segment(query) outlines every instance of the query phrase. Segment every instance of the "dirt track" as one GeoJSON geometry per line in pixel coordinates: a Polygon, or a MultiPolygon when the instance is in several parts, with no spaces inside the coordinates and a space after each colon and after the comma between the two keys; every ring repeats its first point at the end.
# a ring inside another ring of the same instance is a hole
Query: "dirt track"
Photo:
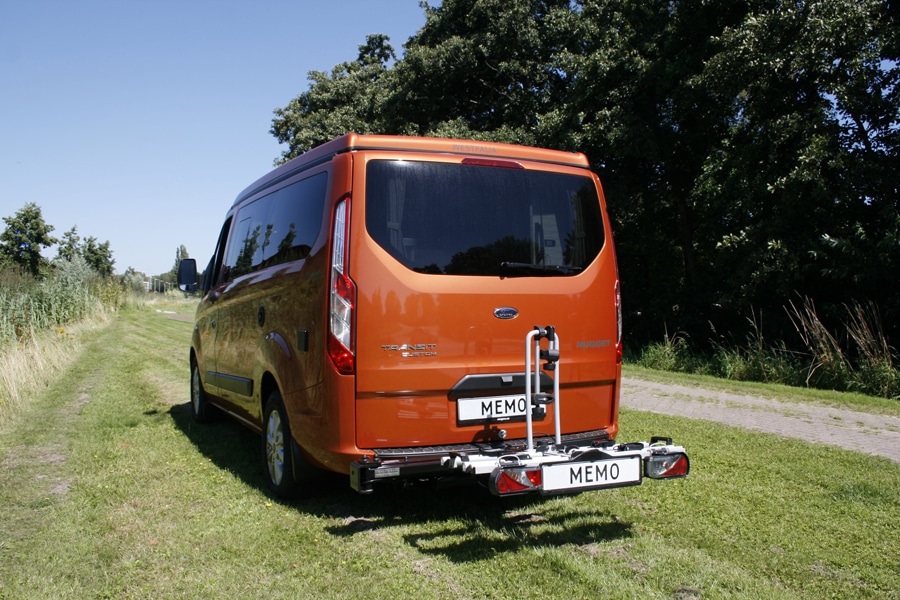
{"type": "Polygon", "coordinates": [[[853,410],[784,402],[758,397],[747,396],[690,387],[658,383],[623,377],[621,403],[624,408],[708,420],[805,440],[840,446],[848,449],[886,457],[900,463],[900,417],[870,414],[853,410]]]}

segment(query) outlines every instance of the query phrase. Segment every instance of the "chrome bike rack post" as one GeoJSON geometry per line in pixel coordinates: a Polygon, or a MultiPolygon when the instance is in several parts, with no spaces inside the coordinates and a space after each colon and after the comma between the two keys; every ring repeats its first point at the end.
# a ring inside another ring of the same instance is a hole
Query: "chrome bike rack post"
{"type": "Polygon", "coordinates": [[[533,429],[533,418],[532,411],[536,406],[554,404],[555,408],[554,420],[555,424],[555,446],[561,446],[561,423],[559,393],[560,378],[559,369],[559,338],[553,326],[542,327],[536,326],[526,336],[526,355],[525,359],[526,387],[525,392],[528,405],[526,413],[527,452],[534,452],[533,429]],[[540,392],[540,360],[546,361],[543,366],[544,370],[553,372],[553,390],[552,394],[540,392]],[[546,350],[541,349],[541,339],[548,339],[548,346],[546,350]],[[534,357],[532,368],[532,356],[534,357]]]}

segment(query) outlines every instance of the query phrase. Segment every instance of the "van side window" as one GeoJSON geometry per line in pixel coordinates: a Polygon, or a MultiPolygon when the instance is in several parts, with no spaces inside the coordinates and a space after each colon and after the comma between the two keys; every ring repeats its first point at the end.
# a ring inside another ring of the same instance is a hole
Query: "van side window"
{"type": "Polygon", "coordinates": [[[231,280],[263,268],[306,258],[320,231],[327,183],[327,173],[320,173],[267,195],[241,207],[236,216],[237,222],[227,252],[225,263],[225,280],[231,280]]]}
{"type": "Polygon", "coordinates": [[[225,246],[232,221],[230,217],[226,219],[219,236],[214,253],[201,276],[201,289],[208,291],[218,284],[219,275],[222,269],[225,246]]]}
{"type": "Polygon", "coordinates": [[[370,236],[399,262],[411,270],[428,274],[497,276],[503,274],[502,264],[514,264],[552,275],[572,275],[587,267],[598,255],[605,242],[603,220],[595,184],[591,177],[554,172],[435,162],[373,160],[367,164],[366,225],[370,236]]]}
{"type": "Polygon", "coordinates": [[[261,248],[262,238],[266,229],[271,201],[271,196],[266,196],[242,207],[237,214],[237,224],[231,237],[226,260],[226,279],[231,280],[252,272],[260,265],[262,252],[261,248]]]}
{"type": "Polygon", "coordinates": [[[320,173],[276,192],[263,246],[262,262],[264,267],[306,258],[320,233],[326,196],[327,173],[320,173]]]}

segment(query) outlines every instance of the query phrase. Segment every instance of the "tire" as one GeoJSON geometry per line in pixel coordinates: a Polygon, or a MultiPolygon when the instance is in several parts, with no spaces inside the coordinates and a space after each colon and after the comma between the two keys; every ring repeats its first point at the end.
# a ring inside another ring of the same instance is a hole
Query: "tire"
{"type": "Polygon", "coordinates": [[[198,423],[208,423],[211,419],[212,407],[207,398],[203,386],[199,368],[194,360],[191,365],[191,408],[194,421],[198,423]]]}
{"type": "Polygon", "coordinates": [[[263,471],[269,489],[276,495],[282,498],[294,498],[299,494],[300,483],[295,476],[294,455],[292,451],[292,438],[288,419],[280,393],[276,390],[270,394],[267,400],[263,415],[262,447],[263,471]]]}

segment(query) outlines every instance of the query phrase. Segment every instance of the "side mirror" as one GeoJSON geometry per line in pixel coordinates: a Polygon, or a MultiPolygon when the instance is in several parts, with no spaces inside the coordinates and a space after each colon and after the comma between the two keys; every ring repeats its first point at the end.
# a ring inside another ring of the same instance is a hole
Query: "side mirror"
{"type": "Polygon", "coordinates": [[[191,258],[186,258],[181,260],[177,275],[177,279],[180,290],[192,292],[197,290],[197,271],[196,260],[191,258]]]}

